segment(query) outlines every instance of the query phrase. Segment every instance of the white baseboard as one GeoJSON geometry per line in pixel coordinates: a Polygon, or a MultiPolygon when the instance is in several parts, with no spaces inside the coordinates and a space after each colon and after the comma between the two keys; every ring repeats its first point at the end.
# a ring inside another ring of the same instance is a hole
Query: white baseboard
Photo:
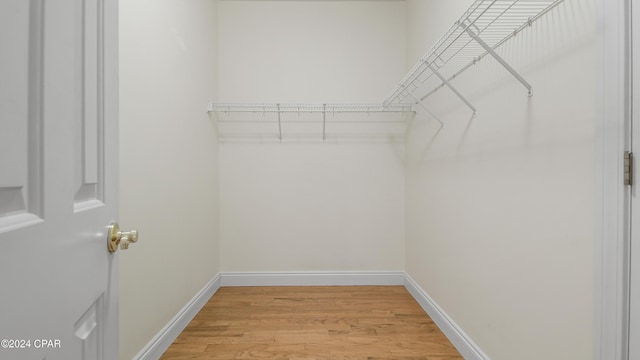
{"type": "Polygon", "coordinates": [[[441,330],[466,360],[491,360],[435,302],[410,276],[403,272],[253,272],[228,272],[218,274],[188,303],[181,310],[149,343],[133,360],[157,360],[173,342],[206,303],[217,291],[222,286],[312,286],[385,285],[403,285],[438,326],[441,330]]]}
{"type": "Polygon", "coordinates": [[[221,280],[221,286],[337,286],[360,285],[404,285],[404,280],[405,276],[404,272],[274,272],[244,273],[230,272],[220,274],[221,280]]]}
{"type": "Polygon", "coordinates": [[[205,285],[167,324],[132,360],[158,360],[189,323],[221,286],[220,277],[218,273],[214,278],[205,285]]]}
{"type": "Polygon", "coordinates": [[[437,304],[409,275],[405,274],[405,287],[446,336],[466,360],[491,360],[462,330],[437,304]]]}

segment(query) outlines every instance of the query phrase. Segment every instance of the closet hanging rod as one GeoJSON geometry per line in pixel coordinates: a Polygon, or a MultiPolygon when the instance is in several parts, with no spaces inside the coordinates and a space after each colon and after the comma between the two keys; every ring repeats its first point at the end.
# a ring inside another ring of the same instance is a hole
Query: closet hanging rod
{"type": "Polygon", "coordinates": [[[401,113],[414,112],[412,104],[402,103],[398,103],[385,107],[381,104],[293,104],[271,103],[214,103],[210,102],[208,106],[208,112],[217,112],[221,113],[234,112],[265,113],[377,113],[381,112],[390,113],[401,113]]]}

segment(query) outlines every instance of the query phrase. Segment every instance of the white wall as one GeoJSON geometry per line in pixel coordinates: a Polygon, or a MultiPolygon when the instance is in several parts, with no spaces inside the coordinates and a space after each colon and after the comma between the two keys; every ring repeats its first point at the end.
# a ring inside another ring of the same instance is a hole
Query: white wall
{"type": "Polygon", "coordinates": [[[221,102],[312,102],[316,103],[347,102],[380,102],[404,73],[406,41],[406,18],[404,1],[260,1],[221,1],[219,16],[219,85],[221,102]]]}
{"type": "Polygon", "coordinates": [[[120,175],[120,224],[123,229],[137,228],[140,232],[139,242],[120,254],[121,259],[120,304],[120,359],[132,359],[202,287],[218,273],[218,205],[217,137],[214,125],[206,115],[206,102],[214,97],[216,90],[216,3],[212,0],[128,0],[120,2],[121,27],[120,42],[121,60],[120,175]]]}
{"type": "MultiPolygon", "coordinates": [[[[389,142],[362,142],[323,143],[302,141],[298,143],[224,143],[220,145],[220,246],[222,271],[326,271],[403,270],[404,264],[404,150],[402,145],[389,142]]],[[[221,102],[380,102],[404,72],[406,51],[406,15],[404,2],[390,1],[220,1],[219,6],[219,89],[221,102]]]]}
{"type": "Polygon", "coordinates": [[[404,250],[404,169],[400,156],[392,147],[378,144],[223,144],[220,151],[221,190],[221,266],[223,271],[310,271],[403,270],[404,250]]]}
{"type": "MultiPolygon", "coordinates": [[[[453,82],[478,109],[478,117],[471,120],[469,110],[445,88],[425,102],[445,121],[445,128],[439,132],[434,121],[421,116],[415,123],[407,144],[407,220],[406,267],[408,273],[480,347],[492,360],[563,359],[591,359],[592,353],[594,207],[595,89],[595,13],[593,0],[568,0],[498,50],[534,87],[534,97],[528,98],[525,88],[492,59],[486,58],[453,82]]],[[[414,62],[462,13],[472,1],[409,0],[409,63],[414,62]]]]}

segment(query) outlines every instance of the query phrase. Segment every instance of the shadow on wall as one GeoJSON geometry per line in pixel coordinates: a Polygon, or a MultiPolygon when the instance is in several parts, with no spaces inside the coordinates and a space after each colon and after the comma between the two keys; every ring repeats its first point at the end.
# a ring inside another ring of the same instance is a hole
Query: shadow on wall
{"type": "Polygon", "coordinates": [[[533,97],[527,97],[527,90],[492,57],[487,56],[452,80],[452,84],[477,108],[478,116],[469,118],[469,110],[448,88],[441,88],[423,101],[444,123],[442,130],[426,112],[419,111],[407,128],[408,158],[415,162],[424,161],[430,153],[434,158],[464,155],[468,140],[478,142],[478,134],[493,132],[488,138],[495,144],[499,144],[495,139],[501,133],[510,133],[513,137],[512,126],[519,126],[520,140],[517,146],[525,150],[548,139],[536,138],[536,132],[540,127],[535,125],[543,117],[555,119],[555,126],[571,127],[571,114],[544,114],[535,109],[548,107],[562,108],[560,102],[565,101],[567,97],[551,97],[555,89],[569,89],[581,83],[589,83],[594,74],[581,72],[570,74],[571,81],[567,81],[568,75],[545,71],[569,59],[578,63],[574,68],[583,68],[594,60],[590,57],[576,58],[575,55],[591,48],[595,40],[595,28],[587,27],[585,31],[578,31],[571,24],[595,23],[595,10],[591,1],[565,1],[497,49],[497,53],[502,57],[533,86],[533,97]],[[445,134],[450,145],[450,138],[459,136],[454,150],[448,146],[447,155],[433,151],[438,138],[445,134]],[[509,115],[510,121],[506,128],[498,127],[494,119],[509,115]],[[479,126],[487,130],[474,129],[479,126]]]}

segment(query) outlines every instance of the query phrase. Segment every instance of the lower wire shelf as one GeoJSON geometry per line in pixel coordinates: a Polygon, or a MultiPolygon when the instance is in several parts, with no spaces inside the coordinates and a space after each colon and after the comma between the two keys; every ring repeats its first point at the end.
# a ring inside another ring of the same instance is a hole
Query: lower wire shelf
{"type": "Polygon", "coordinates": [[[404,142],[407,120],[412,118],[415,113],[412,104],[396,104],[392,106],[384,107],[380,104],[319,104],[235,103],[209,103],[208,112],[217,125],[219,139],[223,142],[339,142],[347,141],[352,142],[404,142]]]}

